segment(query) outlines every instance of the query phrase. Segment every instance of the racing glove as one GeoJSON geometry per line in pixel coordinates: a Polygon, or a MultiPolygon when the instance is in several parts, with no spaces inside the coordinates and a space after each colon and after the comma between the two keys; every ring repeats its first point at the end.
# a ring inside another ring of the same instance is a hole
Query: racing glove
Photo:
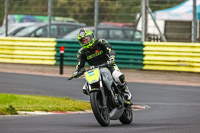
{"type": "Polygon", "coordinates": [[[71,77],[76,78],[78,74],[78,71],[74,71],[71,76],[71,77]]]}
{"type": "Polygon", "coordinates": [[[83,68],[81,68],[80,71],[75,70],[72,74],[71,77],[76,78],[82,75],[85,71],[85,69],[83,68]]]}
{"type": "Polygon", "coordinates": [[[110,56],[110,57],[107,62],[108,66],[111,66],[115,64],[115,56],[110,56]]]}

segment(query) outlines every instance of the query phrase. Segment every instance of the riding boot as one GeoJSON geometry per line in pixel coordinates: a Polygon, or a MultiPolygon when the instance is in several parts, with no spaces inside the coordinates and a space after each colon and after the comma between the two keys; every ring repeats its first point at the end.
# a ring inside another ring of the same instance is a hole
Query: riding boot
{"type": "Polygon", "coordinates": [[[121,85],[122,91],[123,91],[125,100],[130,101],[132,99],[132,95],[128,88],[128,87],[126,82],[122,87],[121,85]]]}
{"type": "Polygon", "coordinates": [[[86,95],[88,95],[87,87],[88,87],[86,82],[82,89],[83,93],[86,95]]]}

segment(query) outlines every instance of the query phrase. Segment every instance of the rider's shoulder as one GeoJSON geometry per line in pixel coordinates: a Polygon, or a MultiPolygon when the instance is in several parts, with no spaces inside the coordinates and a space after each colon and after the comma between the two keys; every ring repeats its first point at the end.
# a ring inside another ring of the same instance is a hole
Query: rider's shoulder
{"type": "Polygon", "coordinates": [[[79,54],[83,53],[84,49],[82,46],[78,51],[78,55],[79,54]]]}
{"type": "Polygon", "coordinates": [[[98,43],[105,44],[103,43],[107,43],[109,42],[105,39],[101,38],[99,39],[97,39],[96,42],[98,43]]]}

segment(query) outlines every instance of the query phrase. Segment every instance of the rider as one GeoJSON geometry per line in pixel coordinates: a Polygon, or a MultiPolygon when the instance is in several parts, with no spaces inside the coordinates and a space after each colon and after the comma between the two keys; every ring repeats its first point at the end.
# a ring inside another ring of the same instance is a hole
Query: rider
{"type": "MultiPolygon", "coordinates": [[[[103,39],[99,39],[95,40],[93,32],[90,29],[84,28],[80,30],[77,36],[77,38],[82,48],[80,48],[77,54],[78,64],[77,64],[75,72],[73,72],[72,77],[76,77],[79,72],[83,69],[84,69],[85,62],[87,61],[90,66],[95,66],[100,65],[104,63],[106,63],[108,64],[108,68],[110,71],[114,79],[120,86],[124,94],[125,99],[129,101],[132,99],[132,96],[128,88],[127,83],[126,83],[124,74],[119,71],[119,69],[115,63],[115,52],[107,41],[103,39]]],[[[83,93],[87,95],[86,87],[86,83],[83,88],[83,93]]]]}

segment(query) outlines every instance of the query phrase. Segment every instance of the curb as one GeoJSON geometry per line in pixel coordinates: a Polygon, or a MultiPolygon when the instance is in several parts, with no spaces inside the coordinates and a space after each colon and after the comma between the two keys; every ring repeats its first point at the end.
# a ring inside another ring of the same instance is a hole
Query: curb
{"type": "MultiPolygon", "coordinates": [[[[50,111],[52,112],[38,111],[31,112],[25,111],[17,111],[19,115],[46,115],[61,114],[77,114],[90,113],[94,113],[90,110],[85,110],[87,111],[74,111],[76,112],[70,111],[50,111]]],[[[134,104],[131,106],[132,110],[137,111],[138,111],[151,108],[150,106],[146,105],[138,105],[134,104]]]]}
{"type": "Polygon", "coordinates": [[[59,111],[53,111],[50,113],[57,114],[76,114],[89,113],[94,113],[90,110],[85,110],[87,111],[75,111],[77,112],[69,111],[65,112],[59,111]]]}
{"type": "Polygon", "coordinates": [[[150,109],[151,107],[147,105],[138,105],[134,104],[131,106],[132,110],[137,111],[146,109],[150,109]]]}
{"type": "Polygon", "coordinates": [[[20,115],[46,115],[61,114],[75,114],[88,113],[92,113],[92,111],[88,110],[84,111],[75,111],[77,112],[69,111],[65,111],[67,112],[61,111],[50,111],[52,112],[38,111],[31,112],[23,111],[18,111],[16,112],[20,115]]]}

